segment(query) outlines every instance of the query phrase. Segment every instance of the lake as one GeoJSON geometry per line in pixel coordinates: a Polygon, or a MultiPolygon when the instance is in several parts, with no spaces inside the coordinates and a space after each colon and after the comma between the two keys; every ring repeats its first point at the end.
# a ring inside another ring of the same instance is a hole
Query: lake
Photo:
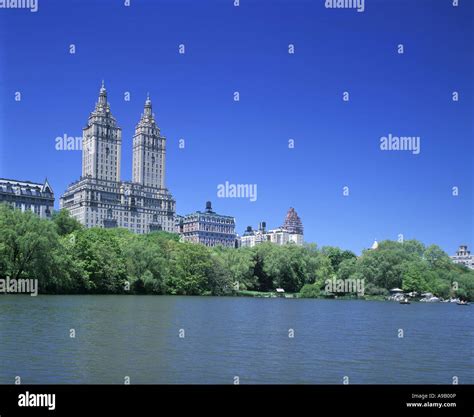
{"type": "Polygon", "coordinates": [[[100,384],[105,383],[122,384],[127,376],[132,384],[164,383],[232,384],[237,376],[241,384],[270,383],[341,384],[345,376],[351,384],[381,383],[434,384],[451,384],[455,376],[461,384],[474,383],[473,360],[473,306],[460,306],[448,303],[413,303],[407,306],[391,302],[296,299],[274,299],[231,297],[126,296],[98,295],[44,296],[0,295],[0,383],[10,384],[19,375],[23,384],[83,383],[100,384]]]}

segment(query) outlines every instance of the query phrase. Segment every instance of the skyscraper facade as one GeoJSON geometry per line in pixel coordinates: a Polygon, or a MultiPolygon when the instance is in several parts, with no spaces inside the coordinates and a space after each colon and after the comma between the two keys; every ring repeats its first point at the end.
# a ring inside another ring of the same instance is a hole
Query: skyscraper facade
{"type": "Polygon", "coordinates": [[[111,112],[105,87],[102,85],[95,108],[91,113],[86,126],[83,130],[82,175],[80,179],[70,185],[60,199],[60,206],[69,210],[72,216],[87,227],[124,227],[136,233],[146,233],[152,231],[159,230],[175,232],[176,203],[165,185],[165,138],[161,134],[153,113],[151,99],[147,97],[143,113],[136,127],[133,139],[133,164],[132,181],[121,181],[121,160],[122,132],[111,112]]]}

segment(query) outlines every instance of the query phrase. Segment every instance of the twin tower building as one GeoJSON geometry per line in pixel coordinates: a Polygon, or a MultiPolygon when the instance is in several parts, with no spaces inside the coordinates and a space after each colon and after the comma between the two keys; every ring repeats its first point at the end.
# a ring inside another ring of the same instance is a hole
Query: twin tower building
{"type": "Polygon", "coordinates": [[[72,216],[87,227],[124,227],[136,233],[145,233],[156,230],[175,231],[176,203],[165,185],[166,151],[166,139],[161,134],[152,111],[152,104],[150,98],[146,99],[144,111],[136,127],[133,139],[133,166],[132,181],[121,181],[121,161],[122,132],[111,112],[106,90],[103,84],[95,108],[90,114],[87,125],[83,130],[82,153],[82,175],[80,180],[70,185],[60,199],[60,206],[69,210],[72,216]]]}

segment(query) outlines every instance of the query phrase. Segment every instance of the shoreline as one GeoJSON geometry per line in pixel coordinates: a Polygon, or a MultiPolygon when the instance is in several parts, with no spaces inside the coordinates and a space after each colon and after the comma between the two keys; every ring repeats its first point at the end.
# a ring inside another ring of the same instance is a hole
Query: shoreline
{"type": "MultiPolygon", "coordinates": [[[[183,297],[228,298],[245,298],[268,299],[310,300],[337,301],[362,301],[371,302],[375,301],[393,303],[399,304],[399,301],[386,299],[386,298],[378,296],[369,296],[365,298],[357,297],[346,297],[342,296],[336,297],[326,297],[322,296],[318,297],[304,297],[297,294],[289,294],[289,297],[276,295],[277,293],[267,292],[269,293],[259,293],[258,295],[246,294],[234,294],[220,295],[204,294],[200,295],[172,294],[128,294],[122,293],[118,294],[104,293],[41,293],[33,296],[27,293],[0,293],[0,301],[2,296],[26,296],[34,298],[41,296],[125,296],[162,297],[183,297]]],[[[446,301],[428,302],[424,302],[419,299],[411,299],[409,303],[438,304],[456,304],[456,302],[446,301]]]]}

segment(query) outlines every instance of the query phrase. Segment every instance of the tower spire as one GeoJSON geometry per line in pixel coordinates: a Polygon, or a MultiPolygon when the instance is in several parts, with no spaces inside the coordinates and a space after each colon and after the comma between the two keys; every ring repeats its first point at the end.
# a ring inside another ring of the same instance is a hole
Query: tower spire
{"type": "Polygon", "coordinates": [[[105,84],[103,79],[102,81],[101,88],[100,88],[98,105],[103,107],[105,110],[107,103],[107,92],[105,88],[105,84]]]}
{"type": "Polygon", "coordinates": [[[152,118],[152,103],[148,92],[147,94],[147,98],[145,102],[144,111],[144,117],[152,118]]]}

